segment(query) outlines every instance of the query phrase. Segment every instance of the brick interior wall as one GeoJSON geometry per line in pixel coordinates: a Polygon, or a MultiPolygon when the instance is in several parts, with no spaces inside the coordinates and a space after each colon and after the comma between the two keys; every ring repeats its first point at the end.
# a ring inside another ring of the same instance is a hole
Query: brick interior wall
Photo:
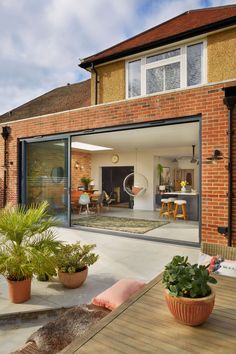
{"type": "Polygon", "coordinates": [[[83,177],[87,177],[91,178],[91,154],[78,151],[78,149],[72,149],[71,174],[71,187],[72,191],[77,190],[78,190],[78,186],[82,186],[81,179],[83,177]],[[80,163],[79,164],[78,168],[75,167],[76,162],[80,163]]]}
{"type": "MultiPolygon", "coordinates": [[[[38,135],[61,133],[64,132],[135,123],[156,120],[160,120],[202,114],[202,157],[204,161],[210,155],[215,148],[219,149],[227,156],[228,137],[227,136],[227,125],[228,111],[226,107],[223,103],[224,92],[222,90],[223,84],[214,85],[166,94],[147,97],[85,108],[51,115],[35,119],[17,122],[10,124],[12,130],[9,142],[9,158],[14,164],[9,166],[8,197],[8,201],[16,202],[18,193],[17,184],[17,139],[22,137],[38,135]]],[[[228,214],[227,205],[227,187],[228,179],[226,167],[227,163],[225,159],[214,165],[202,164],[202,239],[209,242],[226,243],[226,239],[217,233],[217,225],[227,225],[227,218],[228,214]]],[[[3,153],[1,153],[0,162],[3,166],[3,153]]],[[[236,238],[234,222],[234,232],[233,237],[235,242],[236,238]]],[[[3,171],[1,170],[0,180],[3,180],[3,171]]],[[[227,84],[229,86],[235,85],[235,81],[227,84]]],[[[1,138],[1,152],[3,143],[1,138]]],[[[235,177],[235,164],[234,166],[234,179],[235,177]]]]}

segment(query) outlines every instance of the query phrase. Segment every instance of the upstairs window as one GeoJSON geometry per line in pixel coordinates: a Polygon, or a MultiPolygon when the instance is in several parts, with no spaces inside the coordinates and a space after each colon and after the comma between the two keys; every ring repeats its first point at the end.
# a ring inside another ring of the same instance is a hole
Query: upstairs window
{"type": "Polygon", "coordinates": [[[128,63],[128,97],[133,97],[142,95],[141,94],[141,60],[137,60],[128,63]]]}
{"type": "Polygon", "coordinates": [[[128,97],[132,97],[155,93],[167,91],[175,89],[188,87],[201,84],[204,82],[203,53],[203,43],[192,44],[194,45],[184,46],[168,51],[145,57],[128,63],[127,67],[128,97]]]}
{"type": "Polygon", "coordinates": [[[197,85],[202,83],[202,76],[203,56],[203,43],[199,43],[199,44],[192,45],[187,47],[187,86],[190,86],[197,85]]]}

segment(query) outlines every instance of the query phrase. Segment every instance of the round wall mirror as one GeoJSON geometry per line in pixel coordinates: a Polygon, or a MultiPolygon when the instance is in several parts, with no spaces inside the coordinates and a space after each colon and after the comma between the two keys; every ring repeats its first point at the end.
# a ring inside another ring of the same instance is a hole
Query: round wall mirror
{"type": "Polygon", "coordinates": [[[60,183],[63,179],[64,175],[64,171],[63,167],[54,167],[51,172],[51,177],[53,182],[56,183],[60,183]]]}

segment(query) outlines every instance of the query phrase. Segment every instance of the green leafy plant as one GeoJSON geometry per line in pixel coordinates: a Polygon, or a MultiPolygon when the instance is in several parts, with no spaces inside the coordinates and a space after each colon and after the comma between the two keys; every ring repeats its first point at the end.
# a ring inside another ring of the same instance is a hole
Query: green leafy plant
{"type": "Polygon", "coordinates": [[[163,172],[164,170],[163,165],[159,163],[157,166],[157,170],[159,177],[159,183],[161,186],[161,181],[163,172]]]}
{"type": "Polygon", "coordinates": [[[181,297],[195,298],[199,298],[207,296],[211,293],[211,289],[208,283],[217,283],[216,279],[209,275],[207,267],[202,265],[199,266],[196,264],[191,265],[188,261],[188,257],[175,256],[170,263],[166,265],[163,275],[163,279],[162,281],[164,285],[169,291],[172,296],[181,297]]]}
{"type": "Polygon", "coordinates": [[[48,203],[44,202],[38,205],[33,205],[28,208],[24,206],[12,206],[2,209],[0,213],[0,273],[10,280],[22,280],[30,278],[35,274],[46,274],[50,276],[55,273],[56,261],[55,254],[62,242],[57,240],[53,227],[57,225],[56,220],[47,214],[48,203]]]}
{"type": "Polygon", "coordinates": [[[60,250],[57,256],[57,263],[58,271],[61,272],[72,273],[79,272],[83,270],[88,266],[93,265],[98,259],[98,255],[94,254],[96,253],[90,252],[97,246],[94,244],[90,244],[81,245],[79,241],[74,244],[70,244],[62,245],[60,250]]]}
{"type": "Polygon", "coordinates": [[[83,177],[82,176],[81,181],[84,185],[85,189],[89,189],[88,188],[89,183],[93,180],[91,178],[87,177],[83,177]]]}

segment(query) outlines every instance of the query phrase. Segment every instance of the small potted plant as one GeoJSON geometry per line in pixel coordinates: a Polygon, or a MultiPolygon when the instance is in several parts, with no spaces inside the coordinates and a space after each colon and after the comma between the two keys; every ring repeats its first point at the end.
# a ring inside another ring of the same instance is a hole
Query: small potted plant
{"type": "Polygon", "coordinates": [[[182,193],[186,192],[186,188],[187,182],[188,181],[184,180],[180,182],[181,188],[181,192],[184,192],[182,193]]]}
{"type": "Polygon", "coordinates": [[[196,264],[192,265],[188,262],[188,257],[175,256],[170,263],[166,265],[163,275],[163,283],[165,287],[165,297],[169,310],[178,321],[185,324],[193,326],[199,325],[206,321],[212,311],[214,306],[215,296],[214,292],[208,283],[217,283],[216,279],[209,275],[209,272],[206,266],[196,264]]]}
{"type": "Polygon", "coordinates": [[[55,239],[55,235],[52,227],[57,225],[57,222],[51,217],[47,213],[48,204],[45,202],[37,206],[32,206],[28,208],[21,206],[7,207],[0,212],[0,273],[6,277],[8,284],[10,300],[14,303],[21,303],[27,301],[31,295],[31,280],[34,274],[52,274],[55,270],[55,261],[52,255],[54,250],[60,242],[55,239]]]}
{"type": "Polygon", "coordinates": [[[97,255],[91,251],[97,246],[94,244],[90,244],[81,245],[79,241],[74,244],[65,244],[61,246],[61,250],[58,252],[57,259],[58,275],[59,279],[63,285],[67,288],[78,288],[83,284],[87,277],[88,271],[88,267],[93,264],[98,260],[98,255],[97,255]]]}
{"type": "Polygon", "coordinates": [[[83,183],[85,190],[88,190],[89,185],[92,180],[91,178],[87,177],[82,177],[81,180],[82,184],[83,183]]]}

